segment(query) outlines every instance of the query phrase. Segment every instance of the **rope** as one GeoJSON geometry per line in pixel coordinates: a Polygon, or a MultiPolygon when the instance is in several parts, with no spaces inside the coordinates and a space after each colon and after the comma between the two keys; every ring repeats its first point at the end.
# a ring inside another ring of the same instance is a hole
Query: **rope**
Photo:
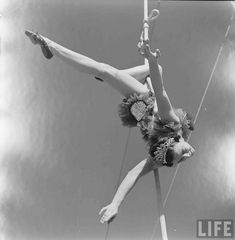
{"type": "MultiPolygon", "coordinates": [[[[124,167],[125,162],[128,148],[129,144],[129,142],[131,134],[131,128],[129,128],[127,137],[124,150],[122,159],[121,166],[119,173],[118,180],[115,188],[115,192],[116,192],[121,181],[121,178],[124,167]]],[[[105,234],[105,240],[109,239],[108,238],[110,226],[110,222],[109,224],[108,222],[105,234]]]]}
{"type": "Polygon", "coordinates": [[[118,180],[117,183],[115,190],[116,192],[121,181],[122,172],[123,172],[124,165],[126,158],[128,148],[129,144],[129,142],[131,134],[131,128],[129,128],[128,131],[128,135],[126,141],[125,147],[122,160],[121,167],[119,174],[118,180]]]}
{"type": "MultiPolygon", "coordinates": [[[[221,55],[224,45],[224,43],[222,43],[222,44],[217,55],[213,68],[211,73],[206,87],[200,102],[197,112],[195,116],[194,123],[195,124],[197,120],[202,107],[204,101],[210,85],[212,81],[215,70],[219,61],[219,59],[221,55]]],[[[163,207],[165,207],[167,201],[170,194],[176,177],[181,164],[178,164],[173,176],[169,187],[165,198],[163,203],[163,207]]],[[[227,28],[225,35],[225,39],[227,38],[231,25],[231,21],[229,25],[227,28]]],[[[157,222],[152,233],[151,240],[152,240],[154,235],[156,231],[157,226],[157,222]]],[[[191,137],[191,132],[188,140],[189,141],[191,137]]],[[[233,17],[233,15],[231,19],[232,21],[233,17]]]]}
{"type": "MultiPolygon", "coordinates": [[[[219,60],[221,54],[223,49],[224,44],[222,44],[219,50],[218,54],[216,58],[215,65],[214,63],[213,69],[211,73],[210,77],[205,90],[199,105],[194,121],[194,125],[196,123],[198,116],[201,110],[202,106],[203,103],[209,87],[211,83],[215,70],[219,60]]],[[[165,205],[172,188],[174,180],[176,176],[178,170],[178,166],[180,166],[180,164],[179,164],[176,169],[172,182],[170,185],[170,186],[165,199],[164,202],[164,207],[165,205]]],[[[191,136],[191,134],[190,133],[189,140],[191,136]]],[[[229,27],[230,29],[230,24],[229,27]]]]}

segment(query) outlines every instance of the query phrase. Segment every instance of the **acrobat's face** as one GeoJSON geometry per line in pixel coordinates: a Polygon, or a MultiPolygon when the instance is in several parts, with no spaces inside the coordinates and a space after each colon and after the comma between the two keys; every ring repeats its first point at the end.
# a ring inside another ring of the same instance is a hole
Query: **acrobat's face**
{"type": "Polygon", "coordinates": [[[183,140],[181,140],[175,144],[174,145],[172,151],[173,149],[174,157],[173,162],[173,166],[175,166],[179,163],[186,160],[186,159],[190,157],[194,154],[195,150],[194,151],[193,147],[183,140]]]}

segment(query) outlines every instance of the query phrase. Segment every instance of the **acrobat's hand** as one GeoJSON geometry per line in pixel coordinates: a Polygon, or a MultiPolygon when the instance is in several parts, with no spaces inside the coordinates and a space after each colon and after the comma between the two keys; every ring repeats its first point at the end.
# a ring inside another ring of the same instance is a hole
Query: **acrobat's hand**
{"type": "Polygon", "coordinates": [[[142,55],[147,58],[147,57],[151,51],[150,50],[149,43],[148,39],[147,41],[140,41],[137,46],[138,48],[138,52],[139,50],[140,55],[142,55]]]}
{"type": "Polygon", "coordinates": [[[161,56],[160,50],[158,49],[155,50],[155,52],[152,52],[149,45],[148,41],[143,41],[145,42],[139,42],[138,45],[138,49],[140,54],[144,56],[144,57],[148,59],[152,57],[157,58],[161,56]]]}
{"type": "Polygon", "coordinates": [[[100,210],[99,215],[103,214],[100,220],[101,223],[105,223],[105,222],[109,223],[112,222],[118,213],[118,208],[117,206],[113,204],[110,204],[106,206],[100,210]]]}

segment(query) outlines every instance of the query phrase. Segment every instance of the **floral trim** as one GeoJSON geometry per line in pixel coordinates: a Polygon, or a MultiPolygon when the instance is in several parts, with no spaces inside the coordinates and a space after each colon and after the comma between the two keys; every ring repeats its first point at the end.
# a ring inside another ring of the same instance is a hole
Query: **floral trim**
{"type": "Polygon", "coordinates": [[[140,126],[142,121],[147,122],[145,121],[149,119],[149,116],[152,116],[155,99],[155,98],[152,92],[147,92],[149,93],[141,94],[137,94],[135,93],[128,98],[123,99],[122,103],[119,106],[118,112],[122,122],[123,126],[131,127],[140,126]]]}

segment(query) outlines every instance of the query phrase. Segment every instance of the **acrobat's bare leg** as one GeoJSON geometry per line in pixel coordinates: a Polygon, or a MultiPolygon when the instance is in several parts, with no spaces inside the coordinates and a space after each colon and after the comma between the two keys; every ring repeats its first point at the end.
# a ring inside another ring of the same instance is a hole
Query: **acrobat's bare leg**
{"type": "Polygon", "coordinates": [[[41,36],[49,47],[53,54],[61,59],[65,62],[73,66],[78,70],[82,72],[96,76],[102,79],[123,95],[127,97],[134,93],[134,92],[139,93],[144,93],[149,91],[146,86],[139,82],[129,74],[123,71],[117,69],[107,64],[102,63],[94,60],[81,54],[75,52],[64,47],[45,37],[41,36]]]}
{"type": "MultiPolygon", "coordinates": [[[[128,74],[134,78],[141,83],[147,86],[148,86],[148,82],[147,79],[149,75],[149,65],[147,64],[143,64],[145,65],[139,65],[131,68],[119,70],[121,71],[128,74]]],[[[97,77],[94,77],[97,79],[101,81],[103,81],[103,80],[97,77]]],[[[151,89],[152,91],[153,93],[153,89],[151,89]]]]}
{"type": "Polygon", "coordinates": [[[130,75],[143,84],[145,83],[146,79],[146,78],[149,74],[149,65],[147,64],[143,64],[145,65],[141,65],[126,69],[120,70],[130,75]]]}

